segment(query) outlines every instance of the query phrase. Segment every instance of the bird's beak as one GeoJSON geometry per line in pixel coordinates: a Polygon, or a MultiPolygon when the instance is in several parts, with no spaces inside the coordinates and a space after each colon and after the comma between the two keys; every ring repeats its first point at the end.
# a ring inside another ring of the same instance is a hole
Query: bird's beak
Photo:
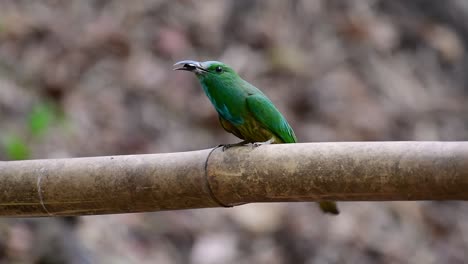
{"type": "Polygon", "coordinates": [[[188,71],[196,73],[202,73],[207,72],[207,71],[200,62],[189,60],[182,60],[184,61],[180,61],[174,64],[174,66],[181,66],[173,69],[174,70],[181,70],[188,71]]]}

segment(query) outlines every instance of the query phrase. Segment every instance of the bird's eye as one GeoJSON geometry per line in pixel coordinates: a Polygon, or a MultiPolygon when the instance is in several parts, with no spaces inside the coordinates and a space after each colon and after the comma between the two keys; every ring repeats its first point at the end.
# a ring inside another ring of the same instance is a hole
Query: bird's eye
{"type": "Polygon", "coordinates": [[[217,66],[215,69],[216,72],[218,73],[222,73],[223,72],[223,68],[221,66],[217,66]]]}

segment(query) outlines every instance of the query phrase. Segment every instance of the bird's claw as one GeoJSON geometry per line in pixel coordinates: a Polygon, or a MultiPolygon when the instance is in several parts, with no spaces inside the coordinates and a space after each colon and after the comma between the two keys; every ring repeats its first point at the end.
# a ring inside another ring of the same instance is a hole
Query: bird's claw
{"type": "Polygon", "coordinates": [[[216,147],[222,147],[222,150],[223,152],[228,149],[234,147],[238,146],[242,146],[246,144],[247,143],[249,142],[243,141],[238,143],[232,144],[221,144],[216,147]]]}
{"type": "Polygon", "coordinates": [[[255,148],[259,147],[260,146],[265,144],[266,143],[259,142],[255,142],[250,145],[252,145],[252,149],[255,148]]]}
{"type": "Polygon", "coordinates": [[[221,147],[223,152],[228,149],[236,145],[234,144],[221,144],[216,147],[219,148],[221,147]]]}
{"type": "Polygon", "coordinates": [[[260,146],[265,145],[272,144],[273,140],[271,138],[270,140],[263,142],[253,142],[252,144],[252,148],[256,148],[260,146]]]}
{"type": "Polygon", "coordinates": [[[228,149],[234,146],[231,144],[225,144],[223,145],[222,146],[222,150],[223,152],[228,149]]]}

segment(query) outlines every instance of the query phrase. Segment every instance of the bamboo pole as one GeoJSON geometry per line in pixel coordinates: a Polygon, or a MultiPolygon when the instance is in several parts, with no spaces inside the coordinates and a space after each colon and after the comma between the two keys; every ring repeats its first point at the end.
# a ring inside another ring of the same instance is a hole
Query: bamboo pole
{"type": "Polygon", "coordinates": [[[266,145],[255,148],[249,146],[232,148],[223,152],[221,148],[179,153],[98,157],[0,162],[0,216],[53,216],[121,213],[229,206],[255,202],[278,202],[332,200],[350,201],[417,200],[468,200],[468,142],[342,142],[338,143],[315,143],[266,145]]]}

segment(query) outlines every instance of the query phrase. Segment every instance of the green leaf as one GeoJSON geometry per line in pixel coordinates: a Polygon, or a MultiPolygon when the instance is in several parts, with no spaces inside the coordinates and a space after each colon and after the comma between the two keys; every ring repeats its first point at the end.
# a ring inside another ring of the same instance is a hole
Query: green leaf
{"type": "Polygon", "coordinates": [[[30,156],[30,149],[22,139],[16,136],[9,136],[5,141],[5,151],[8,158],[8,159],[13,160],[21,160],[28,159],[30,156]]]}
{"type": "Polygon", "coordinates": [[[34,107],[30,114],[28,118],[28,126],[30,131],[33,136],[39,136],[46,132],[49,127],[54,120],[56,116],[54,107],[50,104],[43,103],[38,105],[34,107]]]}

